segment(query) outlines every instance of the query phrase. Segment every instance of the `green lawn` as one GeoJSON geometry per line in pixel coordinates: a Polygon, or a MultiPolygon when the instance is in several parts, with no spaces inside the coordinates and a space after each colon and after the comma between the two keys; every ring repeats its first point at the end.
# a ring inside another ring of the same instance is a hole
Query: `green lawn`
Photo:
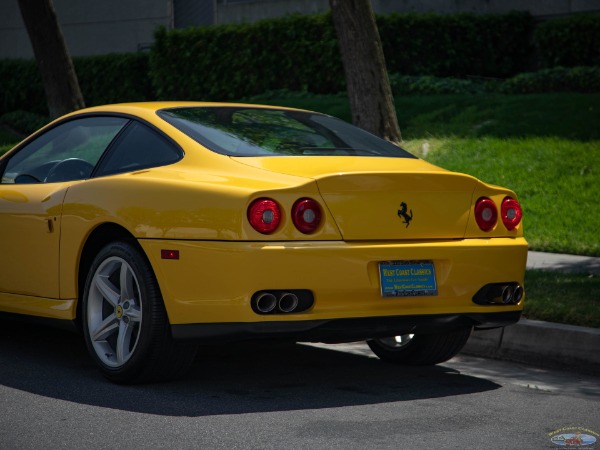
{"type": "Polygon", "coordinates": [[[487,95],[442,95],[396,98],[396,106],[404,139],[457,136],[470,138],[487,137],[513,138],[546,137],[558,137],[563,139],[585,141],[600,140],[600,94],[554,93],[556,94],[512,95],[491,94],[487,95]]]}
{"type": "Polygon", "coordinates": [[[600,277],[581,274],[566,274],[554,272],[535,270],[527,270],[525,278],[525,284],[526,294],[524,316],[528,318],[553,322],[600,328],[600,277]]]}

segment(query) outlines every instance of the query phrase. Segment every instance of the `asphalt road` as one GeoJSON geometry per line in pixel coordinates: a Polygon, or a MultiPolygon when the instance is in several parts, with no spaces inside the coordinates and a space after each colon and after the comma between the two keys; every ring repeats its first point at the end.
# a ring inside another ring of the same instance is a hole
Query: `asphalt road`
{"type": "MultiPolygon", "coordinates": [[[[0,319],[0,449],[113,449],[120,448],[219,449],[405,449],[524,449],[561,448],[550,441],[550,433],[568,427],[578,427],[600,433],[600,379],[463,356],[434,368],[405,368],[388,365],[374,358],[363,344],[328,346],[266,344],[204,349],[187,377],[178,382],[130,387],[113,385],[103,379],[91,363],[78,336],[58,330],[0,319]]],[[[585,447],[600,449],[600,436],[596,445],[585,447]]]]}

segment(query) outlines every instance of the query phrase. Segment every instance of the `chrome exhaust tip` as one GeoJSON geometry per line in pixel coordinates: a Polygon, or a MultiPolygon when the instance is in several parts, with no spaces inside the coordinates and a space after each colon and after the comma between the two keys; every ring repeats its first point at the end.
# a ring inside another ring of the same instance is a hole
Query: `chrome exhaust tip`
{"type": "Polygon", "coordinates": [[[503,304],[508,304],[512,302],[513,300],[514,292],[515,290],[513,286],[508,285],[503,288],[502,293],[500,299],[503,304]]]}
{"type": "Polygon", "coordinates": [[[517,285],[514,290],[513,297],[513,301],[516,305],[518,303],[522,300],[524,293],[524,289],[521,285],[517,285]]]}
{"type": "Polygon", "coordinates": [[[255,303],[256,305],[256,309],[260,312],[265,314],[273,311],[277,306],[278,302],[276,296],[270,293],[266,292],[256,297],[255,303]]]}
{"type": "Polygon", "coordinates": [[[516,282],[506,282],[502,283],[491,283],[486,285],[479,289],[477,293],[473,296],[472,301],[477,304],[482,305],[514,305],[519,303],[523,298],[524,294],[524,290],[523,286],[516,282]]]}
{"type": "Polygon", "coordinates": [[[286,313],[290,313],[294,311],[297,307],[299,301],[297,295],[290,293],[283,293],[278,300],[277,304],[279,311],[286,313]]]}

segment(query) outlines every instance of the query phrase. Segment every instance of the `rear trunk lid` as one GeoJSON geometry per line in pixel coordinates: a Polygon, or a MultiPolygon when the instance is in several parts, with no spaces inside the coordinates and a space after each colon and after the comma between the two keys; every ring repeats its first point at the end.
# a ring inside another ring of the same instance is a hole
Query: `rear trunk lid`
{"type": "Polygon", "coordinates": [[[234,158],[237,162],[270,171],[314,179],[325,203],[335,220],[344,240],[388,240],[459,239],[464,237],[471,210],[473,192],[478,182],[471,176],[450,172],[418,159],[374,157],[268,157],[234,158]]]}

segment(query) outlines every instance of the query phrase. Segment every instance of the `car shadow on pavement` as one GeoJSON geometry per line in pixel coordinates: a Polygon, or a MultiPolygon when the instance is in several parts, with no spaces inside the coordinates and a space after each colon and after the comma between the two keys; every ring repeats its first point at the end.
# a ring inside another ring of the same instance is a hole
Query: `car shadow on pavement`
{"type": "Polygon", "coordinates": [[[62,330],[1,318],[0,323],[0,394],[3,386],[41,396],[94,406],[159,415],[196,417],[213,415],[314,409],[385,403],[465,395],[497,389],[501,386],[489,380],[465,375],[443,366],[427,367],[403,367],[390,365],[368,356],[306,345],[263,342],[201,348],[195,363],[183,379],[171,382],[132,386],[121,386],[110,383],[97,371],[87,353],[82,337],[62,330]]]}

